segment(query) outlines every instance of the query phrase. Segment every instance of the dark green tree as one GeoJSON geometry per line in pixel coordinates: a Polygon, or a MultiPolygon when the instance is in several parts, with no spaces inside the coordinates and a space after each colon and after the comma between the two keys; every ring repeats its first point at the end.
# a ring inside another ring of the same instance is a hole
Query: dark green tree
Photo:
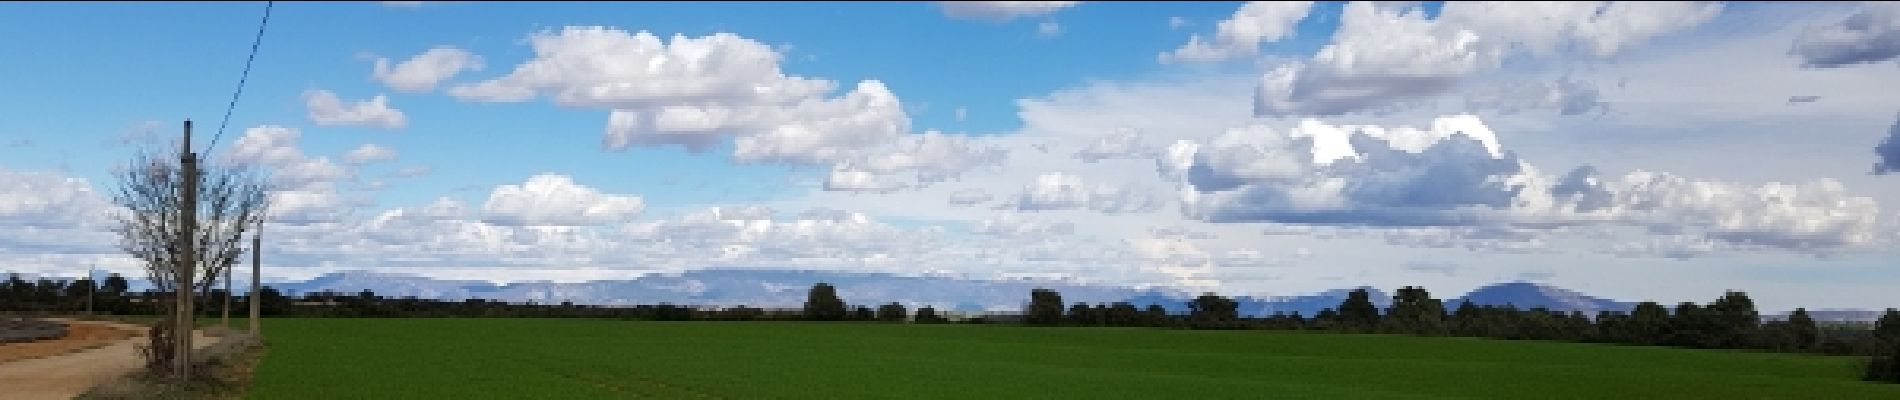
{"type": "Polygon", "coordinates": [[[888,322],[902,322],[908,318],[908,312],[905,306],[895,302],[880,306],[877,312],[877,320],[888,322]]]}
{"type": "Polygon", "coordinates": [[[1473,303],[1468,301],[1461,301],[1456,310],[1452,312],[1450,326],[1455,335],[1464,336],[1482,336],[1481,321],[1481,309],[1473,303]]]}
{"type": "Polygon", "coordinates": [[[914,323],[923,324],[937,324],[947,322],[943,317],[939,316],[934,308],[926,304],[918,309],[914,318],[914,323]]]}
{"type": "Polygon", "coordinates": [[[1645,301],[1638,304],[1633,308],[1625,330],[1628,336],[1634,339],[1633,343],[1651,345],[1662,344],[1669,340],[1671,330],[1673,326],[1672,317],[1668,309],[1653,301],[1645,301]]]}
{"type": "Polygon", "coordinates": [[[129,313],[129,282],[119,274],[113,273],[103,280],[98,299],[99,309],[115,313],[129,313]]]}
{"type": "Polygon", "coordinates": [[[1125,302],[1114,302],[1109,307],[1106,318],[1107,320],[1106,324],[1112,326],[1136,326],[1140,325],[1140,321],[1139,310],[1135,308],[1132,304],[1125,302]]]}
{"type": "Polygon", "coordinates": [[[1900,311],[1890,307],[1876,322],[1875,328],[1873,332],[1873,337],[1878,344],[1888,349],[1893,349],[1900,348],[1900,311]]]}
{"type": "Polygon", "coordinates": [[[1712,334],[1720,322],[1717,316],[1693,302],[1682,302],[1677,305],[1675,312],[1670,319],[1670,327],[1668,337],[1663,343],[1667,345],[1700,348],[1711,348],[1720,342],[1712,334]]]}
{"type": "Polygon", "coordinates": [[[1230,299],[1208,292],[1198,297],[1190,303],[1190,318],[1191,326],[1197,328],[1234,328],[1239,317],[1237,303],[1230,299]]]}
{"type": "Polygon", "coordinates": [[[1380,316],[1377,308],[1370,300],[1370,295],[1366,289],[1361,288],[1354,290],[1348,294],[1348,298],[1342,302],[1338,310],[1338,314],[1340,321],[1347,329],[1359,331],[1368,331],[1378,326],[1380,316]]]}
{"type": "Polygon", "coordinates": [[[876,320],[876,315],[874,310],[865,306],[856,306],[851,315],[849,320],[858,321],[872,321],[876,320]]]}
{"type": "Polygon", "coordinates": [[[1325,308],[1318,312],[1314,318],[1314,326],[1320,329],[1340,329],[1342,322],[1338,312],[1332,308],[1325,308]]]}
{"type": "Polygon", "coordinates": [[[1814,348],[1818,344],[1819,332],[1817,324],[1804,308],[1797,308],[1789,317],[1787,321],[1787,329],[1793,341],[1792,348],[1796,350],[1806,350],[1814,348]]]}
{"type": "Polygon", "coordinates": [[[1151,304],[1146,307],[1141,316],[1142,326],[1157,327],[1166,326],[1168,323],[1168,314],[1166,310],[1162,305],[1156,304],[1151,304]]]}
{"type": "Polygon", "coordinates": [[[834,287],[826,283],[821,282],[814,285],[808,294],[808,299],[804,304],[804,315],[806,319],[817,321],[837,321],[844,320],[847,316],[847,309],[843,300],[839,298],[834,287]]]}
{"type": "Polygon", "coordinates": [[[1428,291],[1421,287],[1406,286],[1398,290],[1393,297],[1393,303],[1385,318],[1385,330],[1393,332],[1434,335],[1445,333],[1445,312],[1442,302],[1431,297],[1428,291]]]}
{"type": "Polygon", "coordinates": [[[1076,302],[1069,310],[1067,314],[1067,324],[1075,326],[1086,326],[1093,325],[1092,310],[1087,303],[1081,302],[1076,302]]]}
{"type": "Polygon", "coordinates": [[[1064,319],[1064,306],[1060,294],[1052,289],[1032,289],[1030,302],[1025,311],[1026,316],[1025,320],[1026,324],[1048,326],[1061,324],[1064,319]]]}
{"type": "Polygon", "coordinates": [[[1709,305],[1705,311],[1711,314],[1714,320],[1709,333],[1711,347],[1726,348],[1753,348],[1760,325],[1760,317],[1752,301],[1743,291],[1727,291],[1723,296],[1709,305]]]}

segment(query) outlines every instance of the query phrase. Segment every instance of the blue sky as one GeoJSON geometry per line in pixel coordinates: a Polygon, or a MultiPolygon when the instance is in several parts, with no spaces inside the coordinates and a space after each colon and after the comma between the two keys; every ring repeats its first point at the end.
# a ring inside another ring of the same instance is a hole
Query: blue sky
{"type": "MultiPolygon", "coordinates": [[[[1705,300],[1728,288],[1769,291],[1764,304],[1868,307],[1900,303],[1882,287],[1900,282],[1893,263],[1900,185],[1874,170],[1900,109],[1895,54],[1881,35],[1900,35],[1900,11],[1883,4],[1578,3],[1514,5],[1189,2],[745,3],[290,3],[276,4],[249,82],[213,158],[275,171],[288,205],[274,269],[291,278],[345,268],[497,279],[588,279],[727,265],[955,273],[973,277],[1042,276],[1259,294],[1293,294],[1361,284],[1421,284],[1451,292],[1501,280],[1537,280],[1622,299],[1705,300]],[[1862,30],[1842,23],[1856,14],[1876,22],[1862,30]]],[[[50,274],[92,264],[136,270],[110,247],[110,170],[137,148],[176,136],[181,119],[196,121],[200,146],[214,136],[265,4],[217,3],[0,3],[0,35],[17,38],[0,64],[0,183],[0,229],[0,264],[50,274]]]]}

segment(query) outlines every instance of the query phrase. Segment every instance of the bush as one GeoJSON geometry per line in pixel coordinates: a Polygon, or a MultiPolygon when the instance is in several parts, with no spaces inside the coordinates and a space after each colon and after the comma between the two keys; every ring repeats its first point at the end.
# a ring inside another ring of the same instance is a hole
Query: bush
{"type": "Polygon", "coordinates": [[[1900,383],[1900,349],[1896,349],[1887,355],[1874,357],[1868,360],[1864,366],[1863,379],[1867,381],[1895,383],[1900,383]]]}

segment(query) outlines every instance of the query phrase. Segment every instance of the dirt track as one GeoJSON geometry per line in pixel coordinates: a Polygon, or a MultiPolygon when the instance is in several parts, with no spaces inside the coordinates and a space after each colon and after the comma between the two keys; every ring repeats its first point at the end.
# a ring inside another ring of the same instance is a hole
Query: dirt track
{"type": "MultiPolygon", "coordinates": [[[[67,320],[73,334],[56,341],[0,345],[0,388],[6,388],[4,398],[8,400],[69,399],[83,392],[99,382],[120,377],[138,367],[141,361],[133,345],[145,341],[144,327],[119,323],[67,320]],[[60,349],[69,350],[92,347],[72,353],[57,355],[40,354],[35,358],[9,357],[10,353],[24,355],[30,352],[43,353],[60,349]],[[39,345],[36,350],[12,349],[12,346],[31,345],[39,345]]],[[[215,339],[204,336],[202,331],[194,331],[194,347],[201,348],[213,343],[215,339]]]]}

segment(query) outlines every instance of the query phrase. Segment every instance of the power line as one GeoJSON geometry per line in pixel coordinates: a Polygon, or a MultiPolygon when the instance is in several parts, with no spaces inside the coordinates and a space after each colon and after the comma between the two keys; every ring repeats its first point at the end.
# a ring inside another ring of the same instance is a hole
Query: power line
{"type": "Polygon", "coordinates": [[[255,37],[237,86],[227,108],[218,130],[205,150],[207,154],[213,149],[224,132],[227,126],[236,104],[242,93],[266,28],[271,15],[271,11],[274,1],[267,1],[262,20],[255,37]]]}

